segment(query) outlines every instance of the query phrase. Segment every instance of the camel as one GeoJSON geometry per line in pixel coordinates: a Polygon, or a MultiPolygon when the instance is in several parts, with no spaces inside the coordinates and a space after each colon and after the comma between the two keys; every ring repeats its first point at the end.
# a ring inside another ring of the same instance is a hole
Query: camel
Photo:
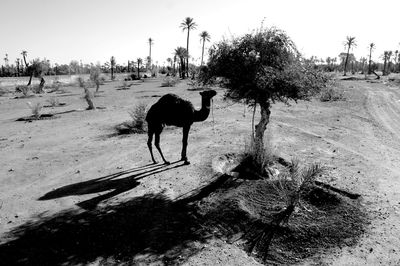
{"type": "Polygon", "coordinates": [[[205,121],[209,115],[210,111],[211,100],[217,93],[213,90],[208,90],[200,92],[202,99],[202,106],[200,110],[195,110],[192,103],[181,98],[174,94],[167,94],[161,97],[149,110],[146,116],[146,120],[148,124],[148,141],[147,143],[153,163],[157,163],[153,156],[152,143],[153,135],[155,135],[155,146],[159,152],[165,164],[170,164],[165,158],[160,147],[160,135],[165,125],[172,125],[183,128],[182,148],[181,159],[186,165],[190,164],[187,157],[186,153],[188,141],[188,137],[191,125],[195,122],[205,121]]]}

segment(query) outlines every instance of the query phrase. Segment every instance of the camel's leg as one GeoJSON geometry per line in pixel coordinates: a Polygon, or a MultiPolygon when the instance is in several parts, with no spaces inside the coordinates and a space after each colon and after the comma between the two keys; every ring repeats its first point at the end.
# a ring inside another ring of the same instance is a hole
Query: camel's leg
{"type": "Polygon", "coordinates": [[[183,163],[189,165],[190,163],[187,158],[187,154],[186,154],[188,142],[188,137],[190,129],[190,126],[187,126],[183,127],[183,132],[182,145],[181,160],[185,162],[183,163]]]}
{"type": "Polygon", "coordinates": [[[170,164],[170,162],[166,161],[166,160],[163,155],[162,151],[160,147],[160,137],[161,131],[157,131],[156,133],[155,131],[155,145],[161,156],[165,164],[170,164]]]}
{"type": "Polygon", "coordinates": [[[154,158],[152,148],[152,141],[154,132],[153,131],[149,129],[148,134],[148,139],[147,143],[151,156],[153,163],[156,164],[157,162],[154,158]]]}

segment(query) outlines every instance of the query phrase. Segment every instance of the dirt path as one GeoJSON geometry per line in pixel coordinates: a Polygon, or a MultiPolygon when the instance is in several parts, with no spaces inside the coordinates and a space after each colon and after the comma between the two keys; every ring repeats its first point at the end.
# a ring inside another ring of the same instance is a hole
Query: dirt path
{"type": "MultiPolygon", "coordinates": [[[[294,148],[285,152],[289,154],[305,153],[297,156],[306,160],[319,160],[332,167],[332,180],[337,186],[353,190],[363,195],[362,203],[366,208],[372,220],[367,232],[364,237],[356,247],[349,247],[336,250],[333,254],[323,255],[318,259],[309,260],[304,264],[325,263],[336,265],[400,265],[400,242],[398,236],[400,232],[399,222],[400,218],[400,145],[399,139],[400,129],[400,94],[398,89],[379,84],[372,84],[365,82],[346,82],[348,101],[340,103],[323,105],[330,108],[330,115],[321,110],[321,106],[308,105],[308,112],[315,113],[311,120],[300,106],[296,106],[290,111],[293,115],[288,116],[285,110],[277,118],[278,132],[280,127],[285,128],[282,133],[288,131],[297,136],[294,148]]],[[[287,141],[283,137],[282,146],[287,141]]]]}
{"type": "MultiPolygon", "coordinates": [[[[186,193],[210,181],[213,176],[210,166],[212,159],[219,155],[243,150],[245,140],[250,133],[251,114],[249,109],[244,115],[242,105],[230,105],[222,100],[222,89],[214,100],[214,124],[212,117],[202,123],[194,124],[189,137],[188,155],[192,165],[183,167],[179,163],[166,167],[147,168],[150,161],[147,149],[145,135],[113,136],[113,126],[129,119],[128,110],[136,103],[143,101],[150,104],[156,101],[160,95],[172,91],[192,101],[196,107],[200,107],[200,97],[197,91],[188,91],[186,85],[181,84],[174,88],[159,88],[160,81],[149,81],[125,91],[115,90],[121,84],[113,82],[101,88],[105,92],[94,100],[97,105],[108,107],[103,110],[66,113],[55,119],[27,123],[14,121],[19,117],[27,115],[26,101],[0,97],[0,157],[1,161],[0,186],[0,244],[4,243],[6,234],[19,226],[70,210],[82,211],[82,203],[93,203],[100,208],[121,202],[139,199],[149,193],[166,195],[172,199],[186,193]]],[[[369,83],[362,81],[344,81],[346,101],[327,103],[316,101],[289,105],[277,104],[273,106],[271,123],[273,142],[281,156],[296,157],[307,163],[319,161],[330,168],[330,181],[333,185],[362,194],[361,202],[371,216],[371,222],[366,233],[357,246],[328,251],[304,262],[304,264],[363,265],[400,265],[400,255],[400,161],[400,90],[380,83],[369,83]]],[[[204,243],[195,240],[196,252],[181,259],[187,265],[258,265],[256,261],[235,245],[229,245],[219,239],[204,243]]],[[[161,148],[169,161],[179,159],[181,144],[181,129],[167,128],[161,136],[161,148]]],[[[68,104],[57,111],[85,108],[85,103],[77,96],[66,96],[61,99],[68,104]]],[[[88,262],[72,251],[70,255],[82,263],[88,262]]],[[[60,244],[69,238],[68,233],[58,235],[60,244]]],[[[45,102],[50,95],[28,100],[45,102]]],[[[70,88],[71,94],[82,94],[80,88],[70,88]]],[[[94,257],[110,256],[99,251],[94,257]]],[[[116,248],[118,243],[111,243],[109,248],[116,248]]],[[[46,250],[47,246],[43,244],[42,250],[46,250]]],[[[129,228],[122,233],[129,233],[129,228]]]]}

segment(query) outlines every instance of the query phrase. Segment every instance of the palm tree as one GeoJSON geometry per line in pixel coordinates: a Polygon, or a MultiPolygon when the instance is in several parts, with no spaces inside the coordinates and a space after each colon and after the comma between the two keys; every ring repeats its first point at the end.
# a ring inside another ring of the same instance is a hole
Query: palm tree
{"type": "Polygon", "coordinates": [[[370,43],[369,48],[369,61],[368,70],[368,74],[371,74],[372,73],[371,66],[372,61],[371,58],[372,54],[372,50],[376,49],[375,48],[375,44],[374,43],[370,43]]]}
{"type": "Polygon", "coordinates": [[[20,66],[19,68],[20,64],[20,60],[18,57],[15,62],[16,64],[17,76],[20,76],[20,66]]]}
{"type": "Polygon", "coordinates": [[[114,56],[113,55],[110,59],[111,71],[111,79],[114,80],[114,68],[116,64],[116,61],[114,56]]]}
{"type": "Polygon", "coordinates": [[[392,51],[384,51],[384,53],[382,57],[384,61],[383,71],[382,75],[385,76],[389,74],[389,65],[392,54],[392,51]]]}
{"type": "Polygon", "coordinates": [[[168,68],[169,66],[170,68],[168,71],[168,75],[169,75],[173,65],[173,60],[171,58],[167,58],[166,60],[169,64],[168,68]]]}
{"type": "Polygon", "coordinates": [[[201,32],[200,36],[201,38],[202,43],[203,41],[202,50],[201,63],[201,67],[203,65],[203,61],[204,49],[205,41],[208,41],[209,42],[211,37],[207,31],[202,31],[204,32],[201,32]]]}
{"type": "MultiPolygon", "coordinates": [[[[188,17],[187,16],[183,22],[182,22],[180,26],[183,30],[183,31],[187,30],[187,46],[186,50],[187,54],[186,63],[186,71],[188,74],[189,66],[189,38],[190,30],[195,29],[196,29],[197,25],[193,20],[193,18],[188,17]]],[[[186,75],[183,75],[183,79],[184,77],[186,75]]]]}
{"type": "Polygon", "coordinates": [[[21,53],[22,57],[23,55],[24,62],[26,67],[28,67],[28,63],[26,61],[27,51],[23,50],[21,53]]]}
{"type": "Polygon", "coordinates": [[[8,55],[6,52],[4,60],[5,61],[5,65],[7,68],[9,60],[8,58],[8,55]]]}
{"type": "Polygon", "coordinates": [[[151,38],[148,39],[149,47],[149,66],[151,69],[151,48],[154,43],[154,40],[151,38]]]}
{"type": "Polygon", "coordinates": [[[345,61],[344,70],[344,76],[346,76],[347,68],[348,59],[349,55],[350,49],[356,46],[355,37],[347,36],[346,38],[345,47],[347,47],[347,53],[345,61]]]}
{"type": "Polygon", "coordinates": [[[187,60],[188,55],[187,50],[185,48],[181,47],[177,47],[175,50],[175,55],[180,59],[179,70],[179,75],[183,80],[185,77],[185,57],[187,60]]]}
{"type": "Polygon", "coordinates": [[[142,63],[142,59],[141,58],[137,58],[137,69],[138,79],[140,79],[140,66],[142,63]]]}

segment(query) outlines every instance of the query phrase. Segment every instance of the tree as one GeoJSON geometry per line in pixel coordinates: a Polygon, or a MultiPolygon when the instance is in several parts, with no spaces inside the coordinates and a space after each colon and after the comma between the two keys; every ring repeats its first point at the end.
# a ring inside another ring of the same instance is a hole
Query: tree
{"type": "MultiPolygon", "coordinates": [[[[184,69],[188,74],[189,58],[189,38],[190,30],[195,29],[196,29],[197,25],[193,20],[193,18],[188,17],[187,16],[183,22],[182,22],[180,26],[183,30],[183,31],[187,30],[187,45],[186,50],[187,54],[186,61],[186,67],[188,68],[184,69]]],[[[183,78],[185,78],[185,75],[183,75],[183,78]]]]}
{"type": "Polygon", "coordinates": [[[114,74],[114,70],[116,63],[115,57],[113,55],[110,59],[111,75],[111,80],[114,80],[115,79],[114,74]]]}
{"type": "Polygon", "coordinates": [[[32,78],[33,77],[39,78],[40,79],[39,90],[37,91],[41,92],[43,89],[45,82],[43,75],[47,72],[50,66],[49,65],[49,61],[45,59],[41,60],[38,58],[36,59],[34,59],[28,67],[28,71],[30,74],[30,78],[28,83],[28,87],[31,84],[32,78]]]}
{"type": "Polygon", "coordinates": [[[344,76],[348,75],[347,74],[347,68],[348,60],[350,52],[350,48],[351,49],[356,46],[355,37],[347,36],[346,39],[345,43],[345,47],[347,47],[347,55],[345,60],[344,69],[344,76]]]}
{"type": "Polygon", "coordinates": [[[179,71],[179,75],[183,80],[185,77],[185,73],[189,73],[186,71],[185,64],[185,59],[187,59],[188,55],[187,51],[185,48],[181,47],[177,47],[175,50],[175,56],[180,60],[178,64],[179,71]]]}
{"type": "Polygon", "coordinates": [[[369,59],[368,70],[368,74],[371,74],[372,72],[371,66],[372,62],[371,58],[372,54],[372,52],[375,48],[376,47],[374,43],[370,43],[369,46],[369,59]]]}
{"type": "Polygon", "coordinates": [[[230,41],[224,40],[210,49],[207,66],[203,67],[199,79],[205,83],[218,83],[227,88],[226,97],[238,102],[243,101],[254,108],[259,104],[261,116],[259,123],[255,127],[255,133],[253,137],[256,153],[260,155],[264,148],[264,133],[270,119],[271,105],[277,101],[286,102],[293,100],[308,99],[312,95],[318,92],[327,80],[323,73],[313,68],[302,59],[295,45],[286,33],[276,28],[263,28],[230,41]]]}
{"type": "Polygon", "coordinates": [[[148,39],[149,45],[149,64],[148,62],[150,69],[151,67],[151,63],[152,59],[151,54],[151,48],[154,43],[154,40],[151,38],[148,39]]]}
{"type": "Polygon", "coordinates": [[[79,67],[80,69],[79,62],[76,60],[72,60],[69,65],[69,72],[73,74],[79,74],[79,67]]]}
{"type": "Polygon", "coordinates": [[[204,49],[205,42],[207,41],[209,42],[211,37],[207,31],[202,31],[200,35],[201,39],[202,43],[203,41],[202,49],[201,62],[201,66],[203,65],[203,61],[204,49]]]}

